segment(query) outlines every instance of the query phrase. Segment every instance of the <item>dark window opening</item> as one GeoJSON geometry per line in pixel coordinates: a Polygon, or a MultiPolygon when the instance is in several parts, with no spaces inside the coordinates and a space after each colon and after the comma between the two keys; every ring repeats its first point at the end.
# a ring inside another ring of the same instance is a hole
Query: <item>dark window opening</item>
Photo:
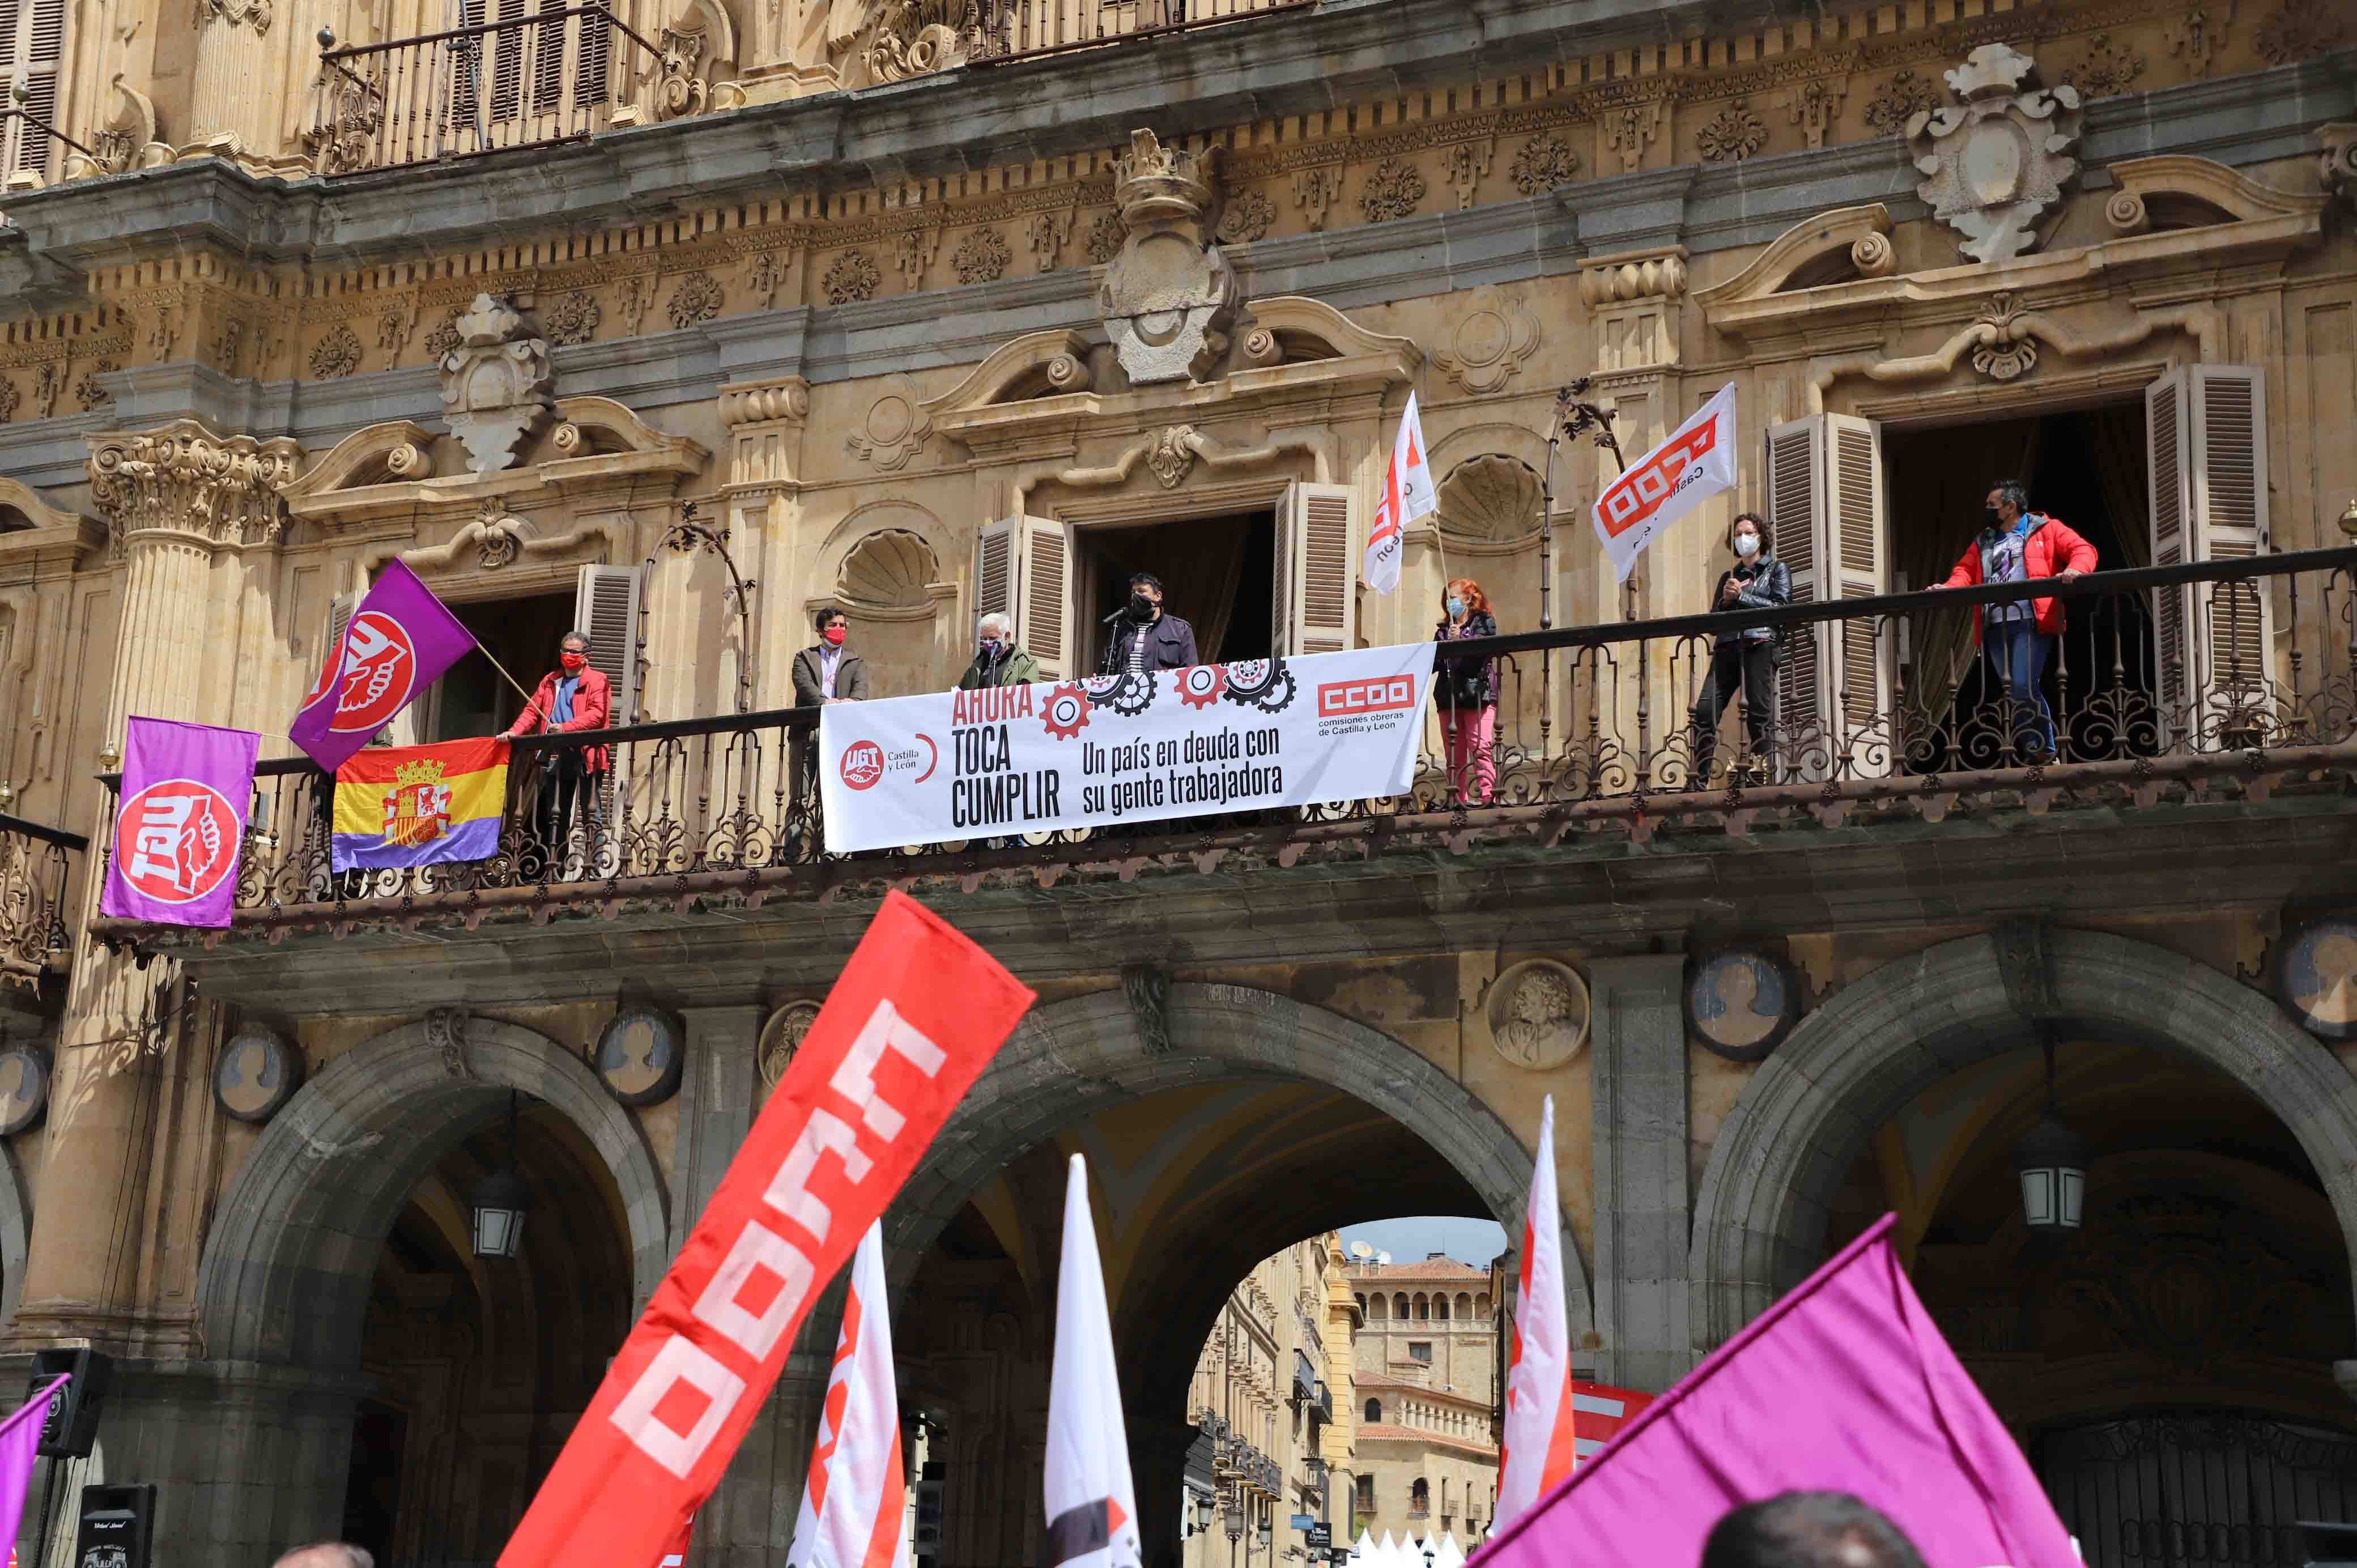
{"type": "Polygon", "coordinates": [[[1165,584],[1165,612],[1186,619],[1195,630],[1199,653],[1209,663],[1265,658],[1272,652],[1276,520],[1273,510],[1133,527],[1077,529],[1074,580],[1084,671],[1095,671],[1112,634],[1103,618],[1126,605],[1130,575],[1149,572],[1165,584]]]}
{"type": "MultiPolygon", "coordinates": [[[[529,688],[556,666],[560,642],[572,627],[576,597],[568,592],[522,598],[455,604],[450,608],[496,661],[529,688]]],[[[439,741],[495,735],[513,722],[524,706],[524,698],[482,657],[463,658],[438,681],[427,739],[439,741]]]]}

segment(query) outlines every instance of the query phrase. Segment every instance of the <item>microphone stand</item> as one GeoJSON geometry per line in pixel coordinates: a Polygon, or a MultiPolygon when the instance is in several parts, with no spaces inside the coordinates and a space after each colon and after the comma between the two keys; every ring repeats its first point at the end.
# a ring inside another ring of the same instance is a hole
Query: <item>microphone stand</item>
{"type": "MultiPolygon", "coordinates": [[[[1551,589],[1553,541],[1552,520],[1553,516],[1552,477],[1556,449],[1574,390],[1569,385],[1559,390],[1550,424],[1542,489],[1539,554],[1539,625],[1541,631],[1551,630],[1551,589]]],[[[1551,756],[1552,684],[1553,653],[1542,652],[1542,704],[1539,724],[1541,736],[1540,756],[1543,762],[1551,756]]]]}

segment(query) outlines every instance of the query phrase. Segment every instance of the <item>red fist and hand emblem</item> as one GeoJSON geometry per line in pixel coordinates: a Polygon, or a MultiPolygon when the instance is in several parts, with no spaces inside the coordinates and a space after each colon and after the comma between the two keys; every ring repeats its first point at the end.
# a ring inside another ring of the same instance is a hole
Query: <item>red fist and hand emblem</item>
{"type": "MultiPolygon", "coordinates": [[[[345,638],[350,652],[343,669],[344,686],[329,728],[340,733],[372,733],[390,722],[407,702],[414,687],[417,664],[413,639],[398,619],[383,612],[367,611],[354,619],[345,638]]],[[[331,661],[303,703],[307,708],[323,698],[335,676],[331,661]]]]}

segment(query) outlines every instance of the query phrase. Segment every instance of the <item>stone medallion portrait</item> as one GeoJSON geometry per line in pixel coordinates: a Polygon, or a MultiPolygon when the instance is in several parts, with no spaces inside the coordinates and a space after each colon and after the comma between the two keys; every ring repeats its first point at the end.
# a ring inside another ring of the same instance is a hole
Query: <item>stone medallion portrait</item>
{"type": "Polygon", "coordinates": [[[231,1119],[259,1125],[276,1114],[300,1086],[303,1067],[299,1050],[274,1031],[259,1026],[246,1026],[224,1044],[213,1072],[213,1087],[217,1106],[231,1119]]]}
{"type": "Polygon", "coordinates": [[[1485,1004],[1494,1047],[1506,1061],[1529,1070],[1548,1070],[1566,1064],[1586,1041],[1591,1021],[1589,991],[1577,973],[1567,965],[1550,960],[1532,959],[1508,967],[1491,987],[1485,1004]]]}
{"type": "Polygon", "coordinates": [[[1691,965],[1684,995],[1687,1027],[1694,1036],[1715,1054],[1730,1060],[1747,1062],[1765,1059],[1787,1036],[1799,1017],[1800,992],[1795,977],[1780,961],[1756,949],[1727,949],[1698,959],[1691,965]]]}
{"type": "Polygon", "coordinates": [[[778,1008],[766,1022],[757,1045],[757,1060],[764,1090],[774,1088],[782,1077],[819,1012],[818,1003],[799,1000],[778,1008]]]}
{"type": "Polygon", "coordinates": [[[50,1087],[51,1065],[48,1051],[38,1046],[17,1045],[0,1051],[0,1136],[11,1136],[36,1124],[45,1112],[50,1087]]]}
{"type": "Polygon", "coordinates": [[[2301,1027],[2327,1041],[2357,1040],[2357,918],[2330,918],[2309,923],[2287,935],[2281,942],[2276,967],[2276,993],[2279,1002],[2301,1027]]]}
{"type": "Polygon", "coordinates": [[[683,1032],[678,1019],[650,1007],[627,1007],[618,1012],[600,1036],[595,1057],[596,1071],[618,1101],[626,1106],[641,1107],[661,1103],[677,1091],[683,1069],[683,1032]]]}

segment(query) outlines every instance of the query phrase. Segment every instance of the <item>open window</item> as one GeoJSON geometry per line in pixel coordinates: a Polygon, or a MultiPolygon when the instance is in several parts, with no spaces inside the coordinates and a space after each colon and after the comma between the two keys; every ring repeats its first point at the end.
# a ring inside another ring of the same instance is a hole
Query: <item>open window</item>
{"type": "MultiPolygon", "coordinates": [[[[1775,553],[1790,569],[1795,603],[1866,598],[1889,591],[1888,544],[1880,426],[1873,420],[1824,413],[1773,426],[1767,439],[1767,511],[1775,553]]],[[[1794,779],[1875,777],[1889,772],[1893,762],[1893,677],[1896,665],[1895,635],[1878,617],[1789,628],[1780,678],[1777,725],[1780,752],[1794,779]]]]}
{"type": "MultiPolygon", "coordinates": [[[[2149,475],[2152,558],[2156,564],[2254,558],[2267,548],[2268,537],[2265,382],[2262,371],[2247,366],[2195,365],[2177,369],[2147,387],[2145,397],[2149,475]]],[[[2233,744],[2265,727],[2273,647],[2273,612],[2265,583],[2195,584],[2156,591],[2155,609],[2156,663],[2164,745],[2190,736],[2200,745],[2233,744]]]]}
{"type": "Polygon", "coordinates": [[[1349,487],[1297,481],[1273,509],[1157,522],[1072,526],[1054,518],[1009,518],[985,526],[977,563],[977,613],[1004,612],[1013,618],[1017,639],[1055,680],[1094,671],[1111,634],[1105,618],[1121,609],[1132,574],[1148,572],[1164,581],[1168,612],[1186,618],[1196,630],[1199,654],[1208,662],[1340,650],[1356,646],[1355,552],[1360,527],[1357,500],[1349,487]]]}

